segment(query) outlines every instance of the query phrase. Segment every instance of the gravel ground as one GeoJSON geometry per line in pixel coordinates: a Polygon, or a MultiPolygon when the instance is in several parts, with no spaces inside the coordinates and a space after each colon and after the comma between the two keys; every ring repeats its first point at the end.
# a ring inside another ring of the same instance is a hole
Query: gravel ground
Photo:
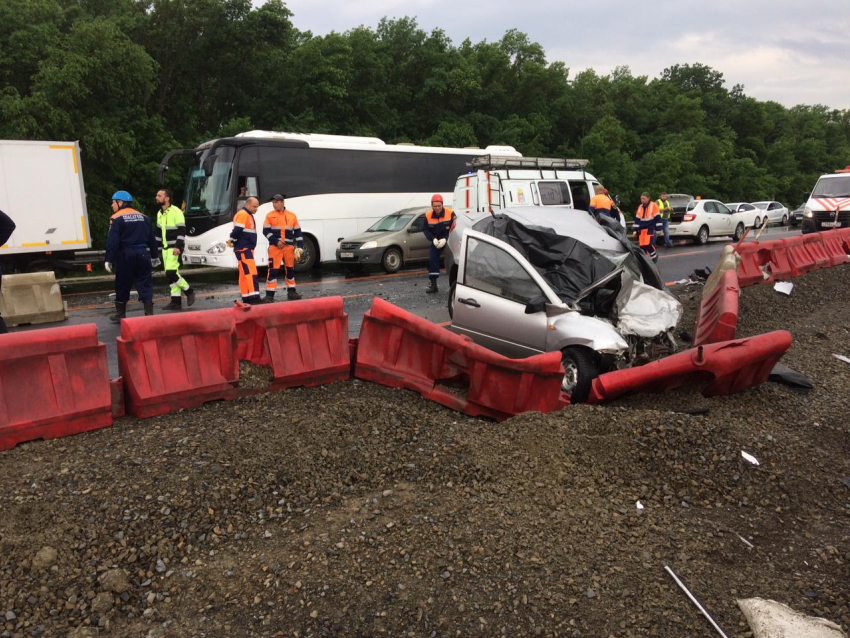
{"type": "MultiPolygon", "coordinates": [[[[839,480],[850,475],[849,365],[830,356],[835,352],[850,355],[850,321],[846,317],[850,268],[837,268],[800,277],[789,299],[762,285],[743,290],[740,336],[790,328],[796,341],[785,363],[810,377],[817,387],[806,394],[772,383],[736,396],[705,399],[693,391],[629,397],[607,407],[574,406],[552,415],[528,414],[497,424],[464,417],[409,392],[358,381],[267,394],[146,420],[125,419],[100,432],[20,446],[0,456],[0,636],[411,636],[621,636],[708,637],[716,635],[663,570],[668,563],[701,598],[730,636],[750,636],[735,599],[760,595],[850,627],[850,489],[839,480]],[[742,449],[762,462],[758,468],[741,459],[742,449]],[[700,417],[680,413],[691,408],[709,411],[700,417]]],[[[692,325],[695,291],[682,295],[692,325]]],[[[251,387],[263,387],[264,370],[255,368],[251,387]]]]}

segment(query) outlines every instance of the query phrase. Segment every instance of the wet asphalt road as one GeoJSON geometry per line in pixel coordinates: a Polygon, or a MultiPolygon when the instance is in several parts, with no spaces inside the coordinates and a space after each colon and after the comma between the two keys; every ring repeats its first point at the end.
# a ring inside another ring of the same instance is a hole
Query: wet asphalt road
{"type": "MultiPolygon", "coordinates": [[[[449,319],[447,307],[448,285],[446,276],[440,277],[440,292],[434,296],[424,293],[428,283],[426,271],[423,263],[411,265],[398,273],[391,275],[375,270],[353,275],[346,274],[339,266],[333,265],[308,273],[301,273],[297,278],[299,291],[306,299],[318,297],[339,295],[343,297],[345,310],[349,317],[349,330],[351,337],[359,334],[364,313],[371,307],[373,297],[378,296],[435,323],[448,325],[449,319]]],[[[110,280],[103,280],[100,289],[89,292],[74,292],[63,295],[69,306],[69,320],[61,324],[19,327],[12,330],[27,330],[93,322],[97,324],[100,341],[106,343],[111,376],[115,377],[118,373],[115,339],[120,335],[119,326],[107,321],[113,307],[108,298],[113,286],[110,280]]],[[[658,266],[664,281],[671,285],[692,273],[696,269],[716,266],[722,249],[731,239],[713,239],[705,246],[697,246],[683,241],[671,248],[660,248],[658,266]]],[[[239,297],[235,271],[215,277],[220,283],[193,283],[192,270],[183,273],[197,291],[197,301],[191,310],[204,310],[231,306],[239,297]],[[232,275],[232,283],[226,283],[232,275]]],[[[761,240],[779,239],[799,234],[799,229],[774,227],[763,232],[761,240]]],[[[155,307],[159,312],[159,307],[168,303],[168,291],[162,278],[155,280],[155,307]]],[[[140,316],[142,312],[141,304],[132,300],[128,307],[128,316],[140,316]]],[[[278,298],[285,298],[285,290],[278,293],[278,298]]]]}

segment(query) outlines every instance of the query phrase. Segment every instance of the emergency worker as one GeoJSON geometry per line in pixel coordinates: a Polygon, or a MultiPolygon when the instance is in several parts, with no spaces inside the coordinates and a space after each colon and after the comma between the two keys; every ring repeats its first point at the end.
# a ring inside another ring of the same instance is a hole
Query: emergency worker
{"type": "Polygon", "coordinates": [[[434,194],[431,200],[432,209],[426,213],[423,231],[425,236],[431,243],[428,263],[430,284],[425,293],[433,294],[438,292],[437,282],[440,272],[440,258],[448,240],[450,232],[454,229],[456,222],[456,214],[449,208],[445,208],[441,194],[434,194]]]}
{"type": "Polygon", "coordinates": [[[304,241],[300,225],[295,214],[291,211],[285,208],[285,196],[281,194],[275,194],[272,199],[273,209],[266,216],[263,226],[263,232],[269,241],[268,268],[265,302],[273,302],[277,284],[277,279],[282,263],[285,269],[285,282],[287,289],[287,299],[296,300],[302,297],[296,290],[295,273],[295,262],[300,260],[303,250],[304,241]]]}
{"type": "Polygon", "coordinates": [[[170,285],[170,303],[161,309],[166,310],[182,310],[182,293],[186,294],[188,307],[195,303],[195,294],[190,285],[179,273],[180,257],[185,247],[186,226],[183,211],[172,204],[172,191],[168,189],[160,189],[156,195],[156,201],[160,206],[156,222],[157,228],[156,239],[160,249],[167,281],[170,285]]]}
{"type": "Polygon", "coordinates": [[[242,208],[235,215],[233,221],[234,226],[226,245],[234,248],[234,253],[237,259],[239,272],[239,285],[243,304],[260,304],[258,282],[258,277],[254,255],[257,242],[257,228],[254,216],[259,206],[259,200],[254,197],[249,197],[242,208]]]}
{"type": "Polygon", "coordinates": [[[113,194],[111,206],[114,213],[110,219],[110,227],[106,244],[105,267],[108,272],[115,272],[116,312],[108,318],[115,323],[126,317],[126,307],[129,300],[131,287],[135,285],[140,300],[143,304],[145,315],[153,315],[153,293],[152,268],[160,265],[161,261],[157,256],[157,245],[150,218],[131,207],[132,197],[127,191],[118,191],[113,194]]]}
{"type": "MultiPolygon", "coordinates": [[[[0,211],[0,246],[5,245],[11,236],[17,226],[12,219],[1,210],[0,211]]],[[[0,315],[0,334],[4,334],[8,332],[8,330],[4,319],[0,315]]],[[[2,286],[2,266],[0,266],[0,289],[2,286]]]]}
{"type": "Polygon", "coordinates": [[[639,239],[639,246],[646,255],[651,258],[653,262],[657,262],[658,256],[655,246],[656,236],[656,225],[659,215],[659,210],[657,204],[650,200],[649,193],[645,192],[640,196],[641,204],[638,206],[635,217],[635,233],[639,239]]]}
{"type": "Polygon", "coordinates": [[[597,185],[595,189],[595,194],[591,199],[588,211],[596,217],[600,215],[605,215],[614,218],[613,210],[614,206],[614,203],[608,195],[606,189],[600,185],[597,185]]]}
{"type": "Polygon", "coordinates": [[[669,232],[669,222],[671,217],[672,207],[671,203],[667,198],[667,192],[661,192],[660,197],[656,202],[659,209],[663,230],[665,247],[672,247],[669,232]]]}

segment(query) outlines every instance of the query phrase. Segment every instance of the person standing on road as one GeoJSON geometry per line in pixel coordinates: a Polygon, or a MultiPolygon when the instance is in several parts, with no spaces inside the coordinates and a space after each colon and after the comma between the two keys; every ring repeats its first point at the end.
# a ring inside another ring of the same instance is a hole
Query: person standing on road
{"type": "Polygon", "coordinates": [[[275,194],[272,198],[273,210],[268,213],[263,223],[263,232],[269,241],[268,268],[265,302],[273,302],[277,284],[277,279],[282,262],[285,268],[285,279],[288,300],[299,300],[302,296],[296,291],[295,272],[295,262],[300,260],[303,251],[304,239],[296,216],[292,211],[285,209],[285,196],[281,194],[275,194]]]}
{"type": "Polygon", "coordinates": [[[655,202],[651,201],[649,193],[645,192],[640,196],[641,204],[638,206],[635,217],[635,233],[639,238],[639,245],[642,250],[653,262],[657,262],[658,256],[655,246],[656,236],[656,225],[659,214],[658,206],[655,202]]]}
{"type": "Polygon", "coordinates": [[[425,292],[431,294],[438,292],[437,282],[440,272],[440,259],[449,237],[456,224],[456,214],[449,208],[445,208],[441,194],[434,194],[431,200],[431,210],[426,213],[425,218],[424,235],[431,243],[428,264],[430,285],[425,292]]]}
{"type": "Polygon", "coordinates": [[[110,227],[106,244],[106,270],[111,273],[115,270],[116,312],[108,318],[116,324],[126,317],[126,307],[129,300],[131,287],[135,284],[139,299],[143,303],[145,315],[153,315],[153,294],[152,267],[160,266],[161,260],[156,256],[158,248],[150,218],[129,206],[133,200],[131,195],[126,191],[117,191],[112,196],[112,208],[114,213],[110,219],[110,227]]]}
{"type": "Polygon", "coordinates": [[[589,206],[589,212],[595,216],[605,215],[615,219],[613,212],[614,204],[602,185],[597,185],[595,189],[595,194],[591,199],[589,206]]]}
{"type": "Polygon", "coordinates": [[[156,239],[160,249],[167,281],[170,285],[170,303],[161,309],[166,310],[182,310],[182,294],[186,293],[188,306],[192,306],[195,301],[195,294],[190,285],[179,273],[180,258],[185,246],[186,225],[183,211],[172,204],[172,191],[168,189],[160,189],[156,195],[156,202],[161,206],[156,219],[157,230],[156,239]]]}
{"type": "MultiPolygon", "coordinates": [[[[12,219],[1,210],[0,211],[0,246],[4,246],[11,236],[17,226],[12,219]]],[[[0,315],[0,335],[9,332],[4,319],[0,315]]],[[[2,266],[0,266],[0,289],[2,289],[2,266]]]]}
{"type": "Polygon", "coordinates": [[[658,207],[662,223],[664,238],[664,247],[672,247],[669,232],[669,222],[671,217],[672,207],[671,203],[668,201],[666,192],[661,192],[660,197],[656,203],[658,207]]]}
{"type": "Polygon", "coordinates": [[[235,215],[233,221],[234,226],[229,239],[227,241],[227,245],[234,248],[234,253],[238,261],[239,277],[239,286],[243,303],[252,305],[260,302],[259,298],[258,277],[254,255],[257,242],[257,229],[254,217],[259,207],[259,200],[255,197],[249,197],[242,208],[235,215]]]}

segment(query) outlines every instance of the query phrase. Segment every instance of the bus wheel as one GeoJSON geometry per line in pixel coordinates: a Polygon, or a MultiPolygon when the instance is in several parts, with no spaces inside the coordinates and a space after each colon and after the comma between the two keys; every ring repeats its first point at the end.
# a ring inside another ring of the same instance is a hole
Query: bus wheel
{"type": "Polygon", "coordinates": [[[317,265],[318,249],[314,240],[309,236],[304,235],[304,244],[302,257],[295,265],[296,272],[305,272],[317,265]]]}

